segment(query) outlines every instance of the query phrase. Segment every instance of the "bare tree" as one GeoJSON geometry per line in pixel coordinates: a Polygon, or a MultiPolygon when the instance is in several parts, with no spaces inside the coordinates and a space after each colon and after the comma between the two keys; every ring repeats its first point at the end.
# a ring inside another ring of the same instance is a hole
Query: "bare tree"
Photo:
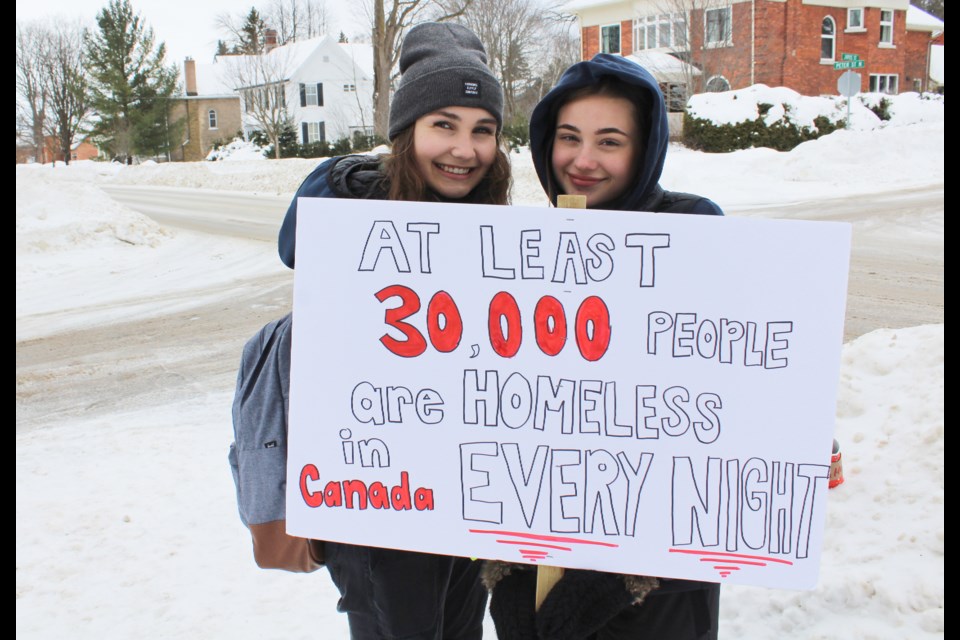
{"type": "Polygon", "coordinates": [[[533,79],[531,65],[535,44],[540,39],[543,9],[533,0],[473,0],[465,9],[460,22],[475,32],[483,43],[486,49],[490,68],[500,81],[504,92],[504,120],[509,122],[518,116],[518,99],[533,79]]]}
{"type": "Polygon", "coordinates": [[[280,135],[292,125],[287,103],[286,89],[291,69],[291,63],[288,50],[284,48],[278,48],[264,54],[251,55],[226,56],[219,59],[219,63],[227,65],[226,76],[236,92],[240,94],[244,119],[251,123],[254,129],[261,131],[273,145],[275,158],[280,158],[280,135]]]}
{"type": "Polygon", "coordinates": [[[268,27],[277,30],[278,44],[282,45],[290,42],[312,38],[326,34],[328,30],[328,13],[324,0],[272,0],[263,14],[268,27]]]}
{"type": "Polygon", "coordinates": [[[568,66],[579,60],[578,39],[575,35],[575,17],[561,12],[556,4],[546,3],[542,0],[472,0],[459,21],[477,33],[487,51],[489,65],[502,84],[504,95],[504,121],[524,124],[535,103],[568,66]]]}
{"type": "Polygon", "coordinates": [[[522,106],[524,113],[529,114],[537,103],[557,82],[565,70],[581,60],[581,53],[578,24],[575,16],[548,11],[543,17],[540,36],[534,46],[532,57],[534,82],[524,99],[522,106]]]}
{"type": "Polygon", "coordinates": [[[56,140],[63,161],[69,165],[73,144],[89,111],[88,86],[85,69],[84,35],[86,30],[78,23],[58,23],[49,34],[47,53],[45,57],[45,83],[47,87],[49,114],[47,121],[49,131],[56,140]]]}
{"type": "Polygon", "coordinates": [[[463,15],[472,0],[463,0],[457,4],[446,5],[438,0],[371,0],[370,12],[374,62],[374,120],[375,134],[384,139],[388,138],[390,99],[394,70],[398,64],[403,37],[409,27],[423,20],[443,21],[452,20],[463,15]]]}
{"type": "Polygon", "coordinates": [[[16,122],[18,131],[25,132],[27,137],[34,146],[35,158],[36,162],[43,162],[44,158],[47,105],[49,99],[48,86],[43,80],[43,62],[47,46],[47,33],[38,22],[23,24],[17,21],[16,28],[16,89],[17,93],[16,112],[16,122]]]}

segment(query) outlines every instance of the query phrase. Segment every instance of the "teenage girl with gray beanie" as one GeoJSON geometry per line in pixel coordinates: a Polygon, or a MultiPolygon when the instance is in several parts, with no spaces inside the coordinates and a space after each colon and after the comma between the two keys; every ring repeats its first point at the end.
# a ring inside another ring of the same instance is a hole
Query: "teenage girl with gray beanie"
{"type": "MultiPolygon", "coordinates": [[[[500,144],[503,98],[500,85],[487,66],[484,46],[472,31],[456,24],[425,23],[410,29],[403,42],[400,59],[401,79],[391,105],[389,131],[392,151],[385,155],[358,155],[333,158],[322,163],[305,179],[289,208],[279,234],[279,254],[284,263],[293,269],[298,197],[353,198],[507,204],[510,181],[509,161],[500,144]]],[[[388,638],[472,639],[481,637],[487,593],[480,580],[480,562],[462,558],[328,542],[324,544],[327,568],[341,595],[338,609],[348,614],[352,639],[388,638]]]]}
{"type": "Polygon", "coordinates": [[[298,197],[364,198],[415,201],[444,201],[507,205],[510,185],[510,163],[500,144],[502,126],[503,94],[499,83],[487,66],[485,49],[477,36],[467,28],[451,23],[423,23],[412,28],[403,40],[400,59],[401,80],[392,100],[389,122],[389,137],[393,150],[387,155],[355,155],[332,158],[319,165],[303,182],[288,210],[279,234],[279,251],[282,262],[293,269],[298,197]]]}

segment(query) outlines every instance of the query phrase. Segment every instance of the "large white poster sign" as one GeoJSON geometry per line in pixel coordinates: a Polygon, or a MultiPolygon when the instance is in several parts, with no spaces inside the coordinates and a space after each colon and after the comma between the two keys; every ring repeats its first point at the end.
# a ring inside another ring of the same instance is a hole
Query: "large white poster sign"
{"type": "Polygon", "coordinates": [[[288,532],[305,537],[444,554],[733,583],[800,588],[815,586],[824,525],[851,234],[845,224],[536,208],[309,199],[300,201],[297,235],[287,506],[288,532]]]}

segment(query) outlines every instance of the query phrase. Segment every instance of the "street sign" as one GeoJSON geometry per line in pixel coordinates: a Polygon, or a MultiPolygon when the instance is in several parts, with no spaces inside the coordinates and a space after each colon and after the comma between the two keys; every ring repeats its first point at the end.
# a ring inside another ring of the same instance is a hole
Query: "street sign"
{"type": "Polygon", "coordinates": [[[834,69],[836,70],[857,69],[862,68],[866,65],[863,60],[848,60],[846,61],[840,61],[834,63],[834,69]]]}
{"type": "Polygon", "coordinates": [[[855,61],[860,59],[858,54],[844,53],[840,55],[843,61],[855,61]]]}

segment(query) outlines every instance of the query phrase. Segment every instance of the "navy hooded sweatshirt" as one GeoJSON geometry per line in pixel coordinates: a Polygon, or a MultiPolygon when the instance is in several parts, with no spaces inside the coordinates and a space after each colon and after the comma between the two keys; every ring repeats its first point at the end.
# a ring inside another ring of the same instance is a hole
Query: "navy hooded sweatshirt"
{"type": "Polygon", "coordinates": [[[570,67],[562,76],[555,87],[541,100],[532,113],[530,125],[530,143],[534,164],[544,190],[555,205],[558,186],[550,172],[550,160],[557,114],[567,95],[573,91],[596,83],[605,76],[612,76],[636,88],[637,92],[645,94],[652,109],[649,115],[649,130],[643,146],[643,158],[639,165],[634,188],[603,207],[617,210],[722,215],[722,210],[711,200],[692,194],[664,191],[659,185],[669,141],[669,133],[667,113],[663,97],[656,80],[646,69],[626,58],[616,55],[598,54],[591,60],[578,63],[570,67]]]}

